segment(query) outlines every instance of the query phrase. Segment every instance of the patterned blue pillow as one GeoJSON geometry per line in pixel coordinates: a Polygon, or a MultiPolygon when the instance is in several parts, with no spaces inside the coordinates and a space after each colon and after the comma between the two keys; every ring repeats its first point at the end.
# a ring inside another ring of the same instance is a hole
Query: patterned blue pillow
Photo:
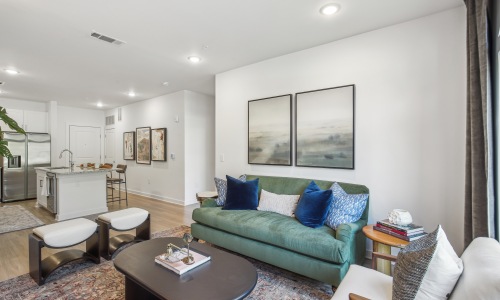
{"type": "MultiPolygon", "coordinates": [[[[215,177],[214,179],[216,188],[218,193],[218,197],[216,200],[217,205],[220,206],[224,206],[225,202],[226,202],[227,192],[227,182],[226,180],[215,177]]],[[[243,182],[246,182],[246,175],[241,175],[238,179],[243,182]]]]}
{"type": "Polygon", "coordinates": [[[340,224],[356,222],[360,219],[363,213],[366,206],[369,195],[367,194],[347,194],[337,182],[335,182],[330,189],[332,190],[333,200],[331,205],[330,212],[325,223],[325,224],[335,230],[340,224]]]}

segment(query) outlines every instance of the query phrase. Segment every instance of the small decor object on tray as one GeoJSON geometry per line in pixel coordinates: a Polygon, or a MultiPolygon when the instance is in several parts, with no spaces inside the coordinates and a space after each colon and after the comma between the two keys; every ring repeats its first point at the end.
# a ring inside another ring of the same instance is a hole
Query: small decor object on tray
{"type": "Polygon", "coordinates": [[[423,226],[417,225],[412,223],[405,225],[401,225],[393,224],[389,219],[385,219],[377,222],[373,229],[382,232],[409,242],[420,238],[428,234],[424,230],[423,226]]]}
{"type": "Polygon", "coordinates": [[[170,270],[175,272],[176,274],[181,275],[211,260],[211,258],[209,255],[197,250],[196,251],[190,250],[189,251],[184,248],[177,247],[175,244],[168,244],[166,253],[161,254],[155,257],[155,262],[164,267],[170,270]]]}

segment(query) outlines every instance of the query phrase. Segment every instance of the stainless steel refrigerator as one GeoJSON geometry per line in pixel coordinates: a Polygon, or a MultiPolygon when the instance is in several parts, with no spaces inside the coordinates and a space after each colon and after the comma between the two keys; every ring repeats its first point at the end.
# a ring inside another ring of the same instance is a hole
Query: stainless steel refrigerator
{"type": "Polygon", "coordinates": [[[51,144],[50,135],[45,133],[28,133],[25,135],[12,132],[4,132],[4,140],[8,142],[8,147],[14,157],[10,158],[3,158],[2,185],[2,193],[1,202],[8,202],[35,198],[37,197],[36,174],[35,167],[50,167],[51,163],[50,154],[51,144]]]}

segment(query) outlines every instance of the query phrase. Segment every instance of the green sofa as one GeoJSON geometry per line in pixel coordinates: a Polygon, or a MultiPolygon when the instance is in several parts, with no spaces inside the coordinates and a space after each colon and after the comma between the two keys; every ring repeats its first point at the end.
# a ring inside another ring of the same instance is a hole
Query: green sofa
{"type": "MultiPolygon", "coordinates": [[[[271,212],[251,210],[223,210],[217,206],[215,200],[207,199],[203,203],[201,207],[194,210],[192,217],[195,222],[190,226],[194,237],[253,258],[332,285],[337,287],[347,272],[351,263],[362,264],[364,260],[366,244],[366,239],[361,230],[367,224],[368,212],[368,203],[360,220],[354,223],[342,224],[335,230],[325,226],[314,229],[303,225],[294,218],[271,212]]],[[[277,194],[300,195],[311,181],[311,179],[247,175],[247,180],[259,178],[259,195],[261,189],[277,194]]],[[[366,186],[339,182],[340,186],[349,194],[370,193],[366,186]]],[[[333,183],[329,181],[313,180],[323,189],[329,189],[333,183]]]]}

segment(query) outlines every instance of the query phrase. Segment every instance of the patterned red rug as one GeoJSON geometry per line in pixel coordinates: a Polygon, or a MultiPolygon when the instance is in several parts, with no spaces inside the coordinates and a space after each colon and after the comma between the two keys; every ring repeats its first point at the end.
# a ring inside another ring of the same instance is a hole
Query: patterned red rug
{"type": "MultiPolygon", "coordinates": [[[[23,275],[4,281],[0,283],[0,299],[78,299],[124,299],[124,276],[115,269],[112,261],[103,261],[100,265],[89,263],[78,263],[65,266],[51,275],[45,285],[39,287],[28,274],[23,275]]],[[[333,295],[331,287],[324,283],[298,275],[282,269],[245,257],[257,268],[258,276],[258,281],[254,291],[245,299],[330,299],[333,295]]],[[[190,232],[190,227],[181,226],[152,234],[152,238],[175,236],[180,238],[186,232],[190,232]]]]}

